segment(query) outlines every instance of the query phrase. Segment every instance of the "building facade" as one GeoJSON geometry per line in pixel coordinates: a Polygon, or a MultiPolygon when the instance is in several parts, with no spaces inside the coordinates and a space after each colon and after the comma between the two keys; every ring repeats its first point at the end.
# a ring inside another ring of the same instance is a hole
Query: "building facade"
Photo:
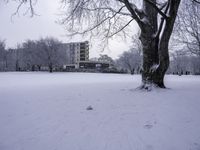
{"type": "Polygon", "coordinates": [[[67,59],[66,62],[68,62],[64,66],[65,69],[69,68],[84,69],[102,69],[109,68],[110,64],[110,62],[109,61],[105,61],[107,57],[105,54],[105,58],[103,57],[101,55],[101,58],[103,58],[105,59],[94,61],[89,60],[89,42],[87,41],[83,42],[79,42],[67,43],[63,43],[61,46],[62,51],[65,51],[66,59],[67,59]]]}
{"type": "Polygon", "coordinates": [[[66,52],[66,56],[67,62],[66,66],[75,66],[75,68],[79,68],[79,64],[80,62],[89,61],[89,42],[87,41],[83,42],[79,42],[67,43],[63,43],[61,46],[62,50],[65,50],[66,52]]]}

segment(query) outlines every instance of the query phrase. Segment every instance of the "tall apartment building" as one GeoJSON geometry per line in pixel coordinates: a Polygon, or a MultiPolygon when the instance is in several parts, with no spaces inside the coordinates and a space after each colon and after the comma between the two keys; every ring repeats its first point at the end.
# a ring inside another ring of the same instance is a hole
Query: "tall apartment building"
{"type": "Polygon", "coordinates": [[[79,64],[80,62],[89,61],[89,42],[87,41],[83,42],[78,42],[68,43],[64,43],[61,45],[61,49],[66,51],[66,55],[67,63],[66,65],[74,65],[77,69],[79,66],[79,64]]]}

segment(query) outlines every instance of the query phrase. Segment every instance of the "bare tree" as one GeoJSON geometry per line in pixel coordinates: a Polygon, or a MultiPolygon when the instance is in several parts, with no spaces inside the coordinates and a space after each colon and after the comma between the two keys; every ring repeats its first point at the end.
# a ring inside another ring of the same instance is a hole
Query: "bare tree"
{"type": "Polygon", "coordinates": [[[114,66],[114,60],[106,54],[100,54],[100,58],[99,56],[98,61],[103,62],[109,63],[111,67],[113,64],[114,66]]]}
{"type": "Polygon", "coordinates": [[[131,74],[138,73],[140,72],[141,66],[141,59],[142,61],[141,57],[142,57],[139,50],[135,49],[131,49],[128,51],[126,51],[123,53],[122,54],[119,58],[120,59],[116,60],[117,64],[117,66],[121,68],[122,69],[127,69],[131,74]]]}
{"type": "Polygon", "coordinates": [[[187,55],[182,51],[175,51],[172,55],[172,60],[170,65],[170,69],[172,73],[173,71],[173,74],[177,74],[181,75],[188,70],[189,70],[187,66],[189,65],[188,62],[189,62],[188,59],[187,55]]]}
{"type": "Polygon", "coordinates": [[[142,61],[142,47],[141,43],[139,39],[139,31],[137,35],[132,36],[132,48],[128,51],[123,52],[120,56],[119,59],[116,60],[118,66],[122,69],[126,69],[132,74],[136,73],[140,73],[142,61]]]}
{"type": "Polygon", "coordinates": [[[51,37],[48,37],[44,39],[40,39],[38,42],[39,47],[41,51],[43,54],[43,58],[42,58],[46,66],[47,65],[49,68],[49,72],[53,72],[54,67],[57,67],[63,64],[66,58],[63,54],[64,53],[60,52],[59,53],[61,42],[56,39],[51,37]]]}
{"type": "Polygon", "coordinates": [[[183,74],[200,74],[200,60],[198,56],[189,55],[186,53],[184,53],[181,49],[180,51],[176,51],[172,54],[172,58],[170,63],[170,67],[168,71],[171,73],[176,74],[182,75],[183,74]]]}
{"type": "Polygon", "coordinates": [[[144,89],[150,90],[153,84],[157,87],[165,88],[164,81],[164,75],[168,68],[169,64],[169,60],[168,47],[169,41],[173,28],[179,6],[181,0],[168,0],[162,1],[162,3],[157,0],[143,0],[142,9],[135,5],[134,0],[65,0],[68,4],[68,9],[67,16],[63,19],[62,23],[65,24],[69,31],[72,32],[72,35],[79,34],[83,34],[90,33],[93,35],[102,35],[106,38],[111,37],[119,33],[128,33],[124,29],[128,27],[131,22],[136,21],[141,30],[140,39],[142,44],[143,54],[142,79],[142,84],[141,88],[144,89]],[[83,25],[80,27],[80,23],[83,25]]]}
{"type": "Polygon", "coordinates": [[[50,72],[52,72],[54,68],[58,69],[62,69],[63,65],[67,63],[67,50],[62,48],[62,43],[56,39],[52,38],[45,38],[36,41],[30,40],[28,40],[21,44],[18,44],[17,48],[5,50],[5,43],[4,41],[0,41],[0,70],[3,71],[7,70],[12,71],[40,71],[42,66],[44,67],[48,67],[50,72]]]}
{"type": "Polygon", "coordinates": [[[184,0],[180,8],[179,15],[178,13],[178,18],[176,26],[176,31],[175,38],[178,42],[179,43],[187,47],[187,48],[191,53],[200,57],[200,5],[197,5],[196,3],[184,0]]]}
{"type": "Polygon", "coordinates": [[[5,71],[7,67],[7,51],[5,49],[5,41],[4,40],[0,40],[0,71],[5,71]]]}
{"type": "Polygon", "coordinates": [[[22,44],[23,50],[23,60],[26,65],[26,68],[29,70],[33,71],[38,70],[40,71],[42,64],[44,64],[44,59],[43,61],[44,55],[44,54],[41,47],[40,48],[40,44],[38,44],[38,41],[27,40],[27,41],[22,44]]]}

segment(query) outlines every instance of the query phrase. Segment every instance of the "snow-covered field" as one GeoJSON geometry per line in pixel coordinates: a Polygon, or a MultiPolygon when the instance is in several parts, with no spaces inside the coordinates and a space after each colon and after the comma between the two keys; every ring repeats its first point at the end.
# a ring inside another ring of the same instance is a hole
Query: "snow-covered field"
{"type": "Polygon", "coordinates": [[[70,73],[0,73],[0,150],[200,150],[200,76],[167,76],[166,79],[167,90],[157,90],[150,92],[135,91],[134,89],[140,85],[140,76],[108,74],[70,73]],[[94,110],[87,110],[87,106],[91,106],[94,110]]]}

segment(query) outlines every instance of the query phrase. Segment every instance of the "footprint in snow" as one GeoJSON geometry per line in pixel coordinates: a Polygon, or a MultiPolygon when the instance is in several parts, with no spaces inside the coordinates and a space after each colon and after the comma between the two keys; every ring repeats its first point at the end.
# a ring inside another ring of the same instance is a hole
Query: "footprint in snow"
{"type": "Polygon", "coordinates": [[[88,110],[93,110],[93,107],[91,106],[89,106],[85,109],[88,110]]]}
{"type": "Polygon", "coordinates": [[[143,126],[145,127],[143,128],[148,129],[150,129],[154,126],[150,124],[147,124],[143,126]]]}

